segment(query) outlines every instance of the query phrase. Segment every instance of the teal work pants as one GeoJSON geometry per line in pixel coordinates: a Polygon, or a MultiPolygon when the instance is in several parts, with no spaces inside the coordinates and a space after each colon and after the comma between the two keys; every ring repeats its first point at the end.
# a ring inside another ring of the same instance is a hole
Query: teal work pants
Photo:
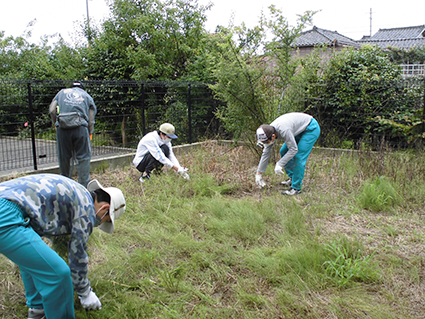
{"type": "MultiPolygon", "coordinates": [[[[297,143],[298,149],[297,153],[284,167],[285,171],[292,180],[291,187],[300,191],[302,187],[302,183],[304,176],[306,163],[309,156],[315,143],[320,135],[320,127],[317,121],[313,118],[310,123],[307,127],[305,131],[294,137],[297,143]]],[[[284,143],[280,151],[281,158],[287,153],[288,149],[287,145],[284,143]]]]}
{"type": "Polygon", "coordinates": [[[19,266],[23,280],[28,307],[37,309],[44,308],[47,319],[74,319],[74,293],[72,283],[70,270],[67,264],[55,251],[50,248],[32,228],[28,226],[29,219],[24,217],[19,205],[0,198],[0,252],[13,262],[19,266]],[[10,220],[16,221],[15,225],[10,225],[10,220]],[[8,225],[3,227],[5,221],[8,225]]]}

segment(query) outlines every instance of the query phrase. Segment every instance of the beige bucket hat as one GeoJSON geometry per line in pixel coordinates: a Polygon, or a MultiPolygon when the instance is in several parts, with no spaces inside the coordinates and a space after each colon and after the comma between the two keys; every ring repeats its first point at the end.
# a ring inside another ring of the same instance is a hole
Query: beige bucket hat
{"type": "Polygon", "coordinates": [[[98,189],[102,189],[104,191],[109,194],[111,199],[109,213],[111,222],[105,222],[98,226],[98,228],[108,233],[113,233],[114,229],[114,225],[115,219],[119,218],[125,211],[126,204],[124,196],[121,190],[117,188],[113,187],[104,187],[100,184],[98,180],[94,179],[88,183],[87,188],[90,191],[94,191],[98,189]]]}

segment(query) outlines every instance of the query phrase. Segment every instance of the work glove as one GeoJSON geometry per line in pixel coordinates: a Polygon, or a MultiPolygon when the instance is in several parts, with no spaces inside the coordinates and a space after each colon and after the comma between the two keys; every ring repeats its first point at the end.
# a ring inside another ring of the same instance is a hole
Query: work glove
{"type": "Polygon", "coordinates": [[[275,170],[275,174],[280,175],[284,175],[284,173],[282,169],[284,168],[277,163],[276,164],[274,172],[275,170]]]}
{"type": "Polygon", "coordinates": [[[255,177],[255,181],[258,186],[260,186],[261,189],[263,187],[267,185],[266,184],[263,180],[262,178],[262,174],[256,174],[255,177]]]}
{"type": "Polygon", "coordinates": [[[189,180],[190,178],[187,172],[188,170],[188,168],[180,167],[179,168],[177,172],[179,174],[185,179],[189,180]]]}
{"type": "Polygon", "coordinates": [[[92,290],[90,287],[90,290],[88,294],[79,296],[79,297],[82,307],[88,310],[92,310],[101,309],[101,303],[99,299],[96,295],[92,290]]]}

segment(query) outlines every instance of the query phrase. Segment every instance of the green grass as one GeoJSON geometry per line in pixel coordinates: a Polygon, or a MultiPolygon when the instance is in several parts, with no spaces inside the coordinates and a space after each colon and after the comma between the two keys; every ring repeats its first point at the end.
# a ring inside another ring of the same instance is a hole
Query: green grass
{"type": "MultiPolygon", "coordinates": [[[[188,166],[191,179],[186,181],[167,169],[162,175],[155,175],[141,187],[137,170],[131,167],[92,174],[105,186],[117,186],[123,190],[127,201],[127,211],[116,223],[115,233],[109,235],[96,229],[89,240],[90,266],[89,275],[93,288],[102,301],[102,310],[86,312],[75,297],[76,318],[414,318],[423,318],[425,314],[422,297],[425,293],[423,274],[425,177],[425,156],[420,153],[361,153],[356,156],[313,152],[309,159],[302,194],[294,197],[281,196],[282,188],[270,164],[264,178],[269,187],[259,190],[254,183],[254,175],[258,161],[249,150],[238,147],[228,150],[212,143],[194,153],[178,157],[184,166],[188,166]]],[[[0,318],[24,318],[26,314],[24,291],[17,267],[0,255],[0,318]]]]}
{"type": "Polygon", "coordinates": [[[383,211],[388,210],[397,206],[402,202],[402,199],[395,189],[394,185],[389,179],[384,176],[380,176],[366,181],[363,186],[363,189],[359,196],[360,206],[363,208],[368,209],[372,211],[383,211]]]}

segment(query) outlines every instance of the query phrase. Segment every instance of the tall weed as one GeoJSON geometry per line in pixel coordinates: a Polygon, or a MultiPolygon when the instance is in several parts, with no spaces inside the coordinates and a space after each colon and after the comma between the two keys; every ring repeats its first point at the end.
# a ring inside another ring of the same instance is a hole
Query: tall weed
{"type": "Polygon", "coordinates": [[[390,210],[392,209],[401,202],[401,196],[397,192],[393,184],[389,179],[384,176],[380,176],[380,177],[369,179],[365,182],[359,195],[359,201],[362,208],[368,209],[375,212],[380,211],[390,210]]]}
{"type": "Polygon", "coordinates": [[[351,252],[338,241],[333,241],[332,244],[326,244],[326,250],[330,259],[323,263],[327,276],[333,280],[338,287],[342,287],[348,285],[350,282],[355,281],[372,282],[377,280],[378,269],[375,262],[373,260],[374,254],[370,255],[362,256],[360,249],[356,251],[351,252]]]}

